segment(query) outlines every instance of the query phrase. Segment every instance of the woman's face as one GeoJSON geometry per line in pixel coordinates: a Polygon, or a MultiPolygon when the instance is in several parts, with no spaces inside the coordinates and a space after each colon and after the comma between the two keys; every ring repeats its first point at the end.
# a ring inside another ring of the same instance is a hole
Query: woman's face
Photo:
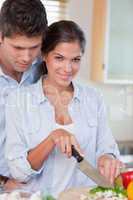
{"type": "Polygon", "coordinates": [[[54,50],[50,51],[47,55],[44,56],[44,60],[45,60],[48,72],[47,82],[48,80],[49,82],[49,83],[58,88],[62,88],[67,87],[69,86],[72,80],[75,76],[79,70],[80,66],[81,57],[82,55],[80,46],[78,42],[71,42],[69,43],[65,42],[61,42],[56,46],[54,50]]]}

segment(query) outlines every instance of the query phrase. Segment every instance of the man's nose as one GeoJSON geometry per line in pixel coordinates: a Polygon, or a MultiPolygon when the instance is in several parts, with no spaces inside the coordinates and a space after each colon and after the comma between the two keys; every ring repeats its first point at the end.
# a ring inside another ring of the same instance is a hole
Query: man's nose
{"type": "Polygon", "coordinates": [[[22,58],[24,62],[29,62],[31,59],[31,54],[29,49],[26,49],[23,51],[22,58]]]}

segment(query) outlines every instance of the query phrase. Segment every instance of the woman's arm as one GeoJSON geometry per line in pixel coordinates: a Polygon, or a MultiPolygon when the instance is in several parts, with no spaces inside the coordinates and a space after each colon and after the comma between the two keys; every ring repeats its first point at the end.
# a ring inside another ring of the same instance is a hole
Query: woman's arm
{"type": "MultiPolygon", "coordinates": [[[[6,141],[6,156],[12,177],[16,179],[22,181],[26,181],[35,176],[41,172],[45,166],[45,162],[48,158],[55,146],[59,148],[61,152],[65,154],[69,157],[71,156],[71,146],[72,144],[76,146],[76,148],[80,150],[79,146],[74,136],[70,133],[62,129],[58,129],[51,132],[47,138],[42,138],[41,142],[32,148],[31,149],[32,143],[30,145],[30,139],[28,130],[29,126],[28,121],[29,121],[28,117],[31,117],[31,114],[28,114],[29,110],[28,110],[27,106],[33,106],[31,105],[27,104],[31,102],[25,102],[26,98],[29,94],[21,92],[16,91],[16,92],[9,96],[6,108],[6,132],[7,136],[6,141]]],[[[37,139],[37,135],[33,134],[32,137],[36,137],[36,138],[32,138],[34,142],[37,139]]],[[[35,122],[33,119],[33,125],[35,122]]],[[[33,118],[34,120],[34,115],[33,118]]]]}
{"type": "Polygon", "coordinates": [[[108,123],[108,117],[106,111],[106,109],[102,96],[99,96],[98,101],[97,118],[98,122],[97,131],[97,151],[96,149],[97,158],[102,155],[107,154],[111,154],[115,156],[113,157],[119,158],[119,151],[118,146],[113,136],[109,126],[108,123]]]}
{"type": "Polygon", "coordinates": [[[38,145],[33,149],[29,150],[28,154],[27,155],[27,159],[29,162],[32,168],[32,169],[37,170],[38,170],[42,167],[43,163],[48,157],[49,155],[52,151],[55,145],[50,137],[49,137],[44,140],[38,145]]]}
{"type": "Polygon", "coordinates": [[[65,154],[69,157],[71,156],[71,146],[72,144],[81,152],[78,142],[77,142],[75,137],[70,133],[67,131],[63,129],[57,129],[53,131],[52,131],[49,136],[33,149],[28,152],[27,159],[34,170],[38,170],[42,167],[43,163],[48,157],[50,153],[51,153],[55,146],[57,146],[60,150],[61,152],[65,154]]]}
{"type": "MultiPolygon", "coordinates": [[[[26,119],[26,123],[23,124],[24,119],[26,114],[23,110],[23,104],[19,103],[19,106],[16,105],[17,99],[18,101],[18,96],[15,97],[15,94],[18,95],[17,93],[11,95],[9,99],[9,104],[7,104],[6,111],[6,132],[7,136],[6,141],[6,156],[10,170],[11,174],[13,178],[23,182],[27,182],[30,179],[38,174],[40,174],[43,169],[45,166],[44,162],[45,162],[52,151],[55,147],[56,145],[60,150],[61,152],[65,154],[69,157],[71,156],[71,144],[75,145],[78,150],[79,146],[74,136],[70,133],[65,130],[61,129],[58,129],[51,132],[47,138],[42,138],[42,142],[32,149],[31,150],[30,146],[27,141],[28,133],[23,131],[25,130],[26,132],[27,128],[25,127],[29,125],[27,123],[28,119],[26,119]],[[15,106],[10,106],[10,105],[14,105],[15,106]],[[24,125],[24,130],[23,128],[24,125]]],[[[19,99],[23,101],[20,95],[19,99]]]]}
{"type": "Polygon", "coordinates": [[[121,161],[119,159],[119,152],[118,147],[114,138],[111,132],[107,122],[107,117],[105,105],[103,100],[101,96],[99,99],[98,114],[98,123],[97,142],[97,164],[100,171],[102,175],[103,175],[112,183],[113,183],[116,176],[120,173],[120,169],[123,165],[121,161]]]}

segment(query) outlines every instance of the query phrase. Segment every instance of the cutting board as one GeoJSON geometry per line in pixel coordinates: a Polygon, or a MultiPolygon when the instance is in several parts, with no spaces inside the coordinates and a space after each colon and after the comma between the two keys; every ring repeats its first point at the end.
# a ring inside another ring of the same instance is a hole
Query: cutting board
{"type": "Polygon", "coordinates": [[[89,189],[90,188],[72,188],[74,189],[70,189],[63,192],[59,195],[58,200],[81,200],[81,195],[86,195],[88,193],[89,189]]]}

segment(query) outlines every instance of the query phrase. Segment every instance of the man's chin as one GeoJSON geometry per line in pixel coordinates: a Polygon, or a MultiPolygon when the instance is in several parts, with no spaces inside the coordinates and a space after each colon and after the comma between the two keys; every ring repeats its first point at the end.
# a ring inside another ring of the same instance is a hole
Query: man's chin
{"type": "Polygon", "coordinates": [[[31,67],[29,66],[24,66],[26,67],[22,66],[24,67],[20,66],[18,67],[16,67],[16,71],[17,71],[21,73],[26,71],[31,67]]]}

